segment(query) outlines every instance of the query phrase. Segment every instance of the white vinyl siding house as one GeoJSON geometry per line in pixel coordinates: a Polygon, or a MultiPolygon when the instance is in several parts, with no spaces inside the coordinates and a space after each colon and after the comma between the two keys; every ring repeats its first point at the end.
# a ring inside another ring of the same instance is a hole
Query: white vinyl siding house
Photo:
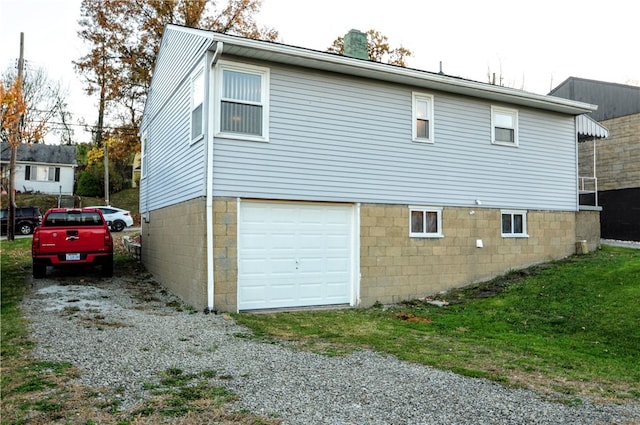
{"type": "MultiPolygon", "coordinates": [[[[35,144],[22,144],[18,146],[15,173],[15,187],[16,191],[60,195],[72,195],[74,191],[76,159],[76,146],[35,144]]],[[[9,143],[2,142],[2,185],[5,190],[8,186],[10,154],[9,143]]]]}
{"type": "Polygon", "coordinates": [[[460,79],[282,45],[169,25],[164,36],[142,122],[143,160],[140,209],[143,216],[143,260],[151,272],[191,304],[211,310],[241,310],[332,305],[370,305],[375,301],[390,302],[489,277],[507,269],[565,255],[574,245],[574,217],[577,210],[575,115],[591,110],[591,106],[460,79]],[[545,227],[551,219],[567,229],[560,238],[550,238],[545,227]],[[181,235],[171,234],[180,249],[168,250],[169,223],[180,222],[181,235]],[[204,78],[203,103],[194,102],[193,89],[201,74],[204,78]],[[194,114],[202,105],[202,136],[194,140],[194,114]]]}

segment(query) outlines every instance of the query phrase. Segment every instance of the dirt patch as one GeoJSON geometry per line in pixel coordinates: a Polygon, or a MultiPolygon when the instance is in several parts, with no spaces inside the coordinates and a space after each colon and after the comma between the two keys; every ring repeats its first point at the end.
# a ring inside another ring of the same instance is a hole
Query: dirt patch
{"type": "Polygon", "coordinates": [[[441,300],[446,301],[451,304],[462,303],[469,300],[487,298],[495,296],[503,292],[508,288],[521,282],[529,277],[538,275],[550,266],[543,264],[530,267],[526,269],[512,271],[504,275],[499,276],[489,281],[473,284],[457,289],[455,289],[429,297],[432,300],[441,300]]]}
{"type": "Polygon", "coordinates": [[[416,323],[432,323],[432,319],[431,319],[427,317],[421,317],[411,313],[400,312],[393,315],[397,318],[404,321],[416,323]]]}

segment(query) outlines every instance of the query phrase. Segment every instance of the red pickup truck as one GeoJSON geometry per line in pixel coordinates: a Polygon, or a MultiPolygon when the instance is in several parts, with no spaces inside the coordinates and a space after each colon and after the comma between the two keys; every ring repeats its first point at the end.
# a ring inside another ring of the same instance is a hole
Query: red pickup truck
{"type": "Polygon", "coordinates": [[[73,209],[55,208],[47,211],[44,216],[41,224],[34,232],[32,246],[33,274],[34,278],[45,278],[47,266],[59,266],[75,264],[92,265],[101,265],[102,276],[109,277],[113,275],[113,240],[106,221],[100,210],[93,208],[73,209]]]}

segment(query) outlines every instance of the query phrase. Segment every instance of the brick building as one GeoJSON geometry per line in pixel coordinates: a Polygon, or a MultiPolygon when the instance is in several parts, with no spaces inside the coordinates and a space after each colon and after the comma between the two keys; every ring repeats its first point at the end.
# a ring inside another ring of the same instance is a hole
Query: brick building
{"type": "Polygon", "coordinates": [[[594,148],[597,182],[597,200],[592,200],[602,207],[601,218],[601,238],[640,241],[640,224],[637,219],[640,215],[640,87],[570,77],[552,91],[550,95],[598,105],[598,110],[587,114],[609,130],[609,138],[598,140],[588,140],[579,144],[579,175],[584,176],[594,175],[594,148]]]}

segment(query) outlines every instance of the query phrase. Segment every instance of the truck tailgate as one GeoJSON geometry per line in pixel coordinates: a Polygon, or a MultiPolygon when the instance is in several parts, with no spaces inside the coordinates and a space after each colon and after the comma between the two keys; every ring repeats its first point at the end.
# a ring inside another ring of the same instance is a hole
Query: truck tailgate
{"type": "Polygon", "coordinates": [[[64,227],[60,227],[40,233],[40,245],[39,254],[72,253],[79,253],[108,251],[109,247],[105,243],[105,232],[100,228],[64,227]]]}

